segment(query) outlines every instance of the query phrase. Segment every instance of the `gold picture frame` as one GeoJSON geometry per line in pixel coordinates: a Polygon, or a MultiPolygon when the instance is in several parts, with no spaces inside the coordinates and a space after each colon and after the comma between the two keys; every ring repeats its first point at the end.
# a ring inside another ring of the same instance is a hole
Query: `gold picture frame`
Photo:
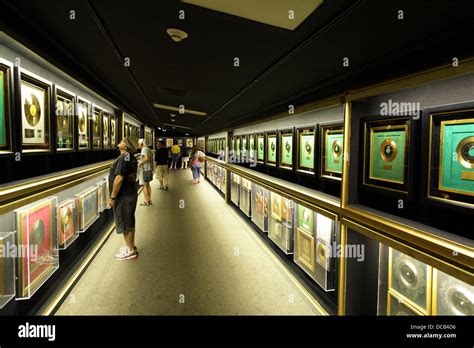
{"type": "Polygon", "coordinates": [[[295,259],[305,266],[310,272],[314,272],[316,264],[315,259],[315,242],[314,238],[299,228],[297,228],[296,238],[297,248],[295,251],[295,259]],[[309,246],[309,250],[305,250],[305,246],[309,246]]]}

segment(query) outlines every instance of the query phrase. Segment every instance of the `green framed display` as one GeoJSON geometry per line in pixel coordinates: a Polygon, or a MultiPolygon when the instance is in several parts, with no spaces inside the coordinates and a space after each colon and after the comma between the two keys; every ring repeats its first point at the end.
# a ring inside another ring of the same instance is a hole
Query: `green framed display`
{"type": "Polygon", "coordinates": [[[430,198],[434,198],[448,203],[466,205],[470,207],[474,207],[474,109],[466,109],[468,110],[452,111],[430,114],[430,132],[429,179],[428,189],[430,198]]]}
{"type": "Polygon", "coordinates": [[[266,163],[267,165],[276,166],[277,156],[277,136],[276,132],[272,133],[267,133],[266,136],[266,163]]]}
{"type": "Polygon", "coordinates": [[[279,155],[280,153],[279,163],[279,167],[286,169],[293,169],[293,130],[285,130],[283,131],[279,131],[279,140],[280,148],[279,155]]]}
{"type": "Polygon", "coordinates": [[[88,101],[80,97],[77,97],[76,109],[77,117],[78,123],[77,121],[78,141],[78,148],[80,151],[85,150],[90,150],[90,140],[89,131],[90,127],[89,116],[91,112],[91,103],[88,101]]]}
{"type": "Polygon", "coordinates": [[[239,158],[240,158],[241,154],[241,136],[237,136],[236,139],[236,157],[239,158]]]}
{"type": "Polygon", "coordinates": [[[314,174],[315,170],[315,137],[316,131],[314,127],[309,128],[302,128],[297,130],[297,150],[298,155],[297,160],[297,171],[307,173],[314,174]]]}
{"type": "Polygon", "coordinates": [[[11,63],[4,60],[0,58],[0,151],[10,151],[11,149],[11,112],[11,77],[12,67],[11,63]]]}
{"type": "MultiPolygon", "coordinates": [[[[110,121],[111,117],[109,113],[103,111],[102,116],[102,139],[103,149],[110,149],[110,121]]],[[[152,147],[152,145],[150,141],[150,138],[147,133],[145,137],[146,144],[150,147],[152,147]]]]}
{"type": "Polygon", "coordinates": [[[75,95],[61,88],[56,87],[56,106],[55,110],[56,116],[56,122],[57,126],[56,131],[57,136],[56,139],[56,147],[57,151],[73,151],[75,146],[74,135],[75,126],[74,125],[75,95]]]}
{"type": "Polygon", "coordinates": [[[256,156],[255,139],[255,136],[256,135],[252,134],[250,135],[249,136],[249,159],[252,161],[254,161],[256,156]]]}
{"type": "Polygon", "coordinates": [[[243,159],[247,159],[248,151],[248,135],[243,135],[242,138],[242,157],[243,159]]]}
{"type": "Polygon", "coordinates": [[[314,236],[314,211],[301,205],[298,205],[298,218],[297,227],[300,228],[309,234],[313,236],[314,236]]]}
{"type": "Polygon", "coordinates": [[[265,135],[263,134],[257,134],[257,162],[262,163],[264,163],[265,159],[265,135]]]}
{"type": "Polygon", "coordinates": [[[340,181],[342,177],[343,158],[344,156],[343,145],[344,141],[343,124],[337,124],[333,125],[321,125],[321,141],[320,145],[321,151],[321,167],[320,176],[322,177],[340,181]]]}
{"type": "Polygon", "coordinates": [[[404,117],[395,119],[371,121],[365,122],[364,155],[364,185],[401,192],[408,194],[409,180],[410,147],[411,127],[411,119],[404,117]]]}

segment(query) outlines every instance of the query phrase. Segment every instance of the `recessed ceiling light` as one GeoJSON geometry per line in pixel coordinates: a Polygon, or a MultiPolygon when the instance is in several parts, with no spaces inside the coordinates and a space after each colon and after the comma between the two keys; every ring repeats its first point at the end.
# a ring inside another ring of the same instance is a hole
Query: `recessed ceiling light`
{"type": "Polygon", "coordinates": [[[173,41],[178,42],[179,42],[188,37],[188,34],[185,32],[179,29],[173,28],[168,28],[167,30],[168,36],[169,34],[173,41]]]}
{"type": "Polygon", "coordinates": [[[171,122],[176,122],[176,120],[175,119],[171,119],[171,122]]]}

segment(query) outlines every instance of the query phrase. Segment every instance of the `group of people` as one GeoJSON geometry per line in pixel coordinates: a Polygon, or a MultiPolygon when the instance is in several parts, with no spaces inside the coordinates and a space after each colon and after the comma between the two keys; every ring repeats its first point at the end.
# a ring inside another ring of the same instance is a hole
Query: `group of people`
{"type": "Polygon", "coordinates": [[[153,160],[153,152],[147,145],[144,139],[139,139],[137,144],[132,137],[126,137],[119,143],[118,147],[120,154],[111,167],[109,173],[109,206],[113,209],[116,232],[123,235],[125,242],[125,246],[119,249],[119,253],[115,255],[115,260],[129,260],[138,258],[138,250],[135,244],[135,212],[138,201],[138,187],[143,185],[144,201],[139,205],[146,206],[152,205],[150,183],[153,179],[153,171],[160,183],[159,189],[169,191],[169,169],[175,168],[180,156],[182,160],[182,169],[187,168],[190,159],[194,185],[200,183],[200,171],[206,155],[195,146],[185,153],[177,143],[171,149],[171,166],[168,168],[169,154],[164,141],[158,141],[153,160]],[[134,156],[138,148],[141,150],[138,159],[134,156]]]}

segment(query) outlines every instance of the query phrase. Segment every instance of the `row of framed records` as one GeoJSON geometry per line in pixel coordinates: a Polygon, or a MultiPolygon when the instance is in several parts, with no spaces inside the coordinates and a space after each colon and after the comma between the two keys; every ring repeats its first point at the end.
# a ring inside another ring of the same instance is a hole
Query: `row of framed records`
{"type": "Polygon", "coordinates": [[[235,174],[231,172],[231,201],[263,232],[268,233],[268,238],[272,241],[286,254],[293,254],[293,260],[303,270],[325,291],[331,291],[335,290],[336,270],[336,260],[335,256],[336,244],[336,233],[339,227],[339,223],[303,205],[297,203],[235,174]]]}
{"type": "Polygon", "coordinates": [[[0,151],[11,151],[15,133],[12,126],[13,117],[19,122],[15,122],[21,130],[21,148],[23,152],[52,151],[54,147],[58,152],[80,150],[78,151],[113,149],[118,145],[118,135],[119,119],[110,112],[80,96],[41,77],[25,69],[13,67],[12,63],[0,58],[0,151]],[[13,87],[13,81],[19,81],[19,85],[13,87]],[[18,115],[12,115],[15,109],[18,115]],[[14,96],[12,91],[18,91],[14,96]],[[14,79],[15,73],[18,78],[14,79]],[[14,109],[12,104],[17,105],[14,109]]]}
{"type": "Polygon", "coordinates": [[[226,170],[222,167],[218,165],[211,162],[207,162],[207,178],[220,192],[225,193],[226,187],[226,170]]]}
{"type": "MultiPolygon", "coordinates": [[[[49,278],[59,267],[59,249],[65,249],[69,246],[99,218],[101,212],[108,208],[107,204],[108,190],[108,179],[104,178],[94,185],[82,191],[74,196],[59,203],[56,196],[49,197],[20,208],[14,211],[15,226],[16,232],[11,232],[8,241],[10,250],[16,250],[16,254],[11,257],[0,258],[0,304],[5,304],[14,297],[18,300],[29,299],[49,278]]],[[[0,244],[6,241],[0,236],[0,244]]],[[[6,245],[2,244],[5,251],[6,245]]]]}
{"type": "Polygon", "coordinates": [[[317,175],[322,178],[340,181],[342,176],[342,168],[344,155],[343,148],[343,123],[332,123],[306,127],[272,130],[260,133],[232,136],[230,147],[232,154],[230,158],[236,162],[251,161],[266,165],[311,175],[317,175]]]}
{"type": "Polygon", "coordinates": [[[226,141],[225,136],[221,138],[207,139],[206,148],[206,152],[217,154],[220,154],[225,152],[226,148],[226,141]]]}

